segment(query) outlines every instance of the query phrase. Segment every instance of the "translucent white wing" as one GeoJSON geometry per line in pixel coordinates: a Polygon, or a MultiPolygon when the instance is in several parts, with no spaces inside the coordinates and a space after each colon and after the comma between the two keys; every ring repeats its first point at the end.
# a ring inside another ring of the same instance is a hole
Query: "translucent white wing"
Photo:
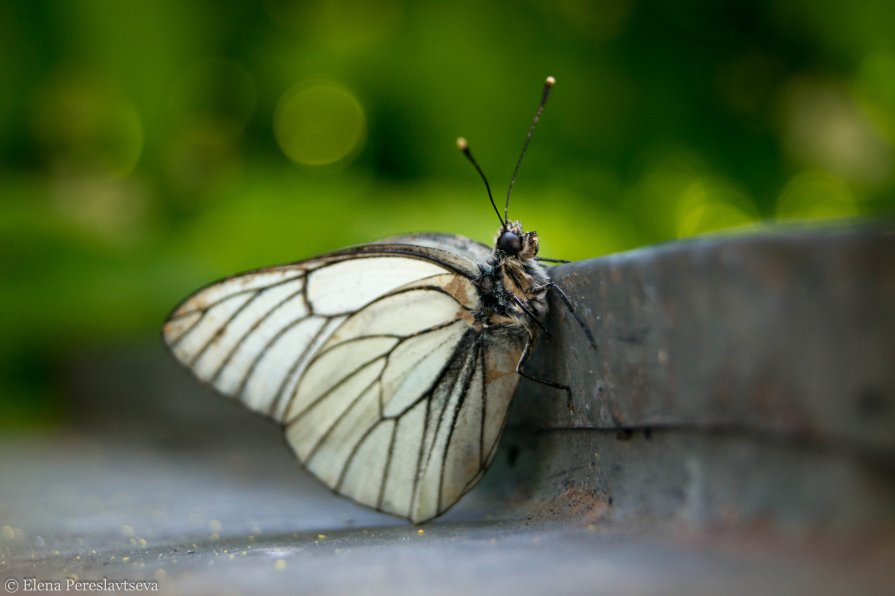
{"type": "MultiPolygon", "coordinates": [[[[463,250],[456,237],[429,235],[399,239],[407,244],[368,245],[304,262],[234,276],[197,292],[173,312],[165,327],[164,336],[174,355],[198,377],[219,391],[284,423],[287,440],[308,469],[337,492],[366,505],[419,522],[441,514],[477,482],[492,459],[518,379],[515,369],[526,339],[523,329],[482,327],[474,320],[480,297],[473,282],[479,271],[473,261],[446,249],[463,250]]],[[[476,248],[463,251],[477,257],[481,252],[476,248]]]]}
{"type": "Polygon", "coordinates": [[[307,261],[237,275],[213,284],[195,293],[174,310],[165,325],[163,335],[173,355],[202,381],[211,385],[222,394],[238,399],[254,410],[281,420],[285,403],[292,394],[309,360],[345,318],[372,301],[407,283],[435,275],[451,273],[463,278],[474,276],[478,272],[472,260],[442,250],[395,244],[361,246],[307,261]]]}
{"type": "Polygon", "coordinates": [[[286,412],[286,438],[310,471],[337,492],[366,505],[419,522],[440,515],[477,482],[492,459],[518,379],[515,369],[523,344],[503,329],[495,335],[474,325],[473,311],[478,307],[478,294],[467,279],[448,273],[403,286],[347,318],[308,365],[286,412]]]}

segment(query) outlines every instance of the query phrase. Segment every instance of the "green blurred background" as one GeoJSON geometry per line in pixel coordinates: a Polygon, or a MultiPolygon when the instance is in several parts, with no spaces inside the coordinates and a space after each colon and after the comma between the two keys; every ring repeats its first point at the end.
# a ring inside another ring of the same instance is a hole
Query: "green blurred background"
{"type": "Polygon", "coordinates": [[[683,237],[783,220],[887,216],[895,205],[893,155],[895,136],[895,2],[634,0],[413,3],[390,0],[191,2],[164,0],[6,1],[0,11],[0,426],[23,427],[63,424],[73,409],[68,396],[73,362],[102,376],[103,358],[83,357],[137,344],[161,353],[157,330],[171,306],[201,284],[235,271],[304,258],[328,250],[411,231],[449,231],[489,242],[497,223],[476,173],[455,149],[454,139],[464,134],[501,197],[547,74],[558,81],[516,186],[511,214],[541,233],[543,255],[576,260],[683,237]]]}

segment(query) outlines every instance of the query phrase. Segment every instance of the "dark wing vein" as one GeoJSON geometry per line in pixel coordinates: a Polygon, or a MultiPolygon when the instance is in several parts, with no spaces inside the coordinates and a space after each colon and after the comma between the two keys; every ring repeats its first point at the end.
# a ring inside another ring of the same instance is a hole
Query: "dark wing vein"
{"type": "MultiPolygon", "coordinates": [[[[267,354],[270,348],[278,342],[284,335],[297,326],[315,316],[305,314],[283,325],[279,331],[271,337],[262,349],[256,354],[247,370],[243,375],[237,389],[234,394],[237,397],[241,397],[247,383],[252,376],[259,363],[267,354]]],[[[309,349],[310,343],[305,349],[309,349]]],[[[274,399],[274,403],[278,400],[274,399]]],[[[321,329],[326,325],[324,324],[321,329]]]]}
{"type": "Polygon", "coordinates": [[[326,354],[336,348],[342,347],[348,344],[359,341],[375,338],[392,338],[401,340],[398,345],[403,341],[445,328],[458,322],[461,318],[454,318],[442,323],[425,328],[406,335],[382,333],[378,334],[371,334],[354,337],[343,340],[328,346],[323,350],[317,352],[311,362],[313,362],[321,358],[326,354]]]}
{"type": "Polygon", "coordinates": [[[477,367],[474,361],[478,360],[478,352],[482,349],[480,341],[477,341],[474,348],[474,353],[468,362],[471,362],[471,369],[464,380],[464,384],[456,404],[451,413],[450,421],[448,425],[448,432],[443,453],[439,475],[438,496],[437,510],[439,514],[445,509],[442,506],[442,497],[445,469],[458,416],[461,409],[464,404],[477,367]]]}
{"type": "MultiPolygon", "coordinates": [[[[416,292],[435,291],[448,296],[462,307],[455,297],[437,286],[416,286],[387,293],[366,304],[359,312],[383,300],[407,293],[416,292]]],[[[315,353],[308,362],[308,366],[310,366],[330,351],[350,341],[355,341],[380,336],[378,335],[364,335],[333,344],[315,353]]],[[[446,327],[457,322],[460,318],[454,318],[442,324],[435,325],[404,336],[394,336],[406,339],[446,327]]],[[[283,384],[280,388],[280,392],[285,391],[285,384],[292,376],[298,365],[299,360],[286,376],[283,384]]],[[[290,397],[289,409],[291,407],[291,402],[296,398],[295,391],[290,397]]],[[[340,314],[327,316],[331,319],[344,315],[340,314]]],[[[398,342],[388,353],[389,353],[402,342],[398,342]]],[[[388,337],[390,334],[381,334],[382,337],[388,337]]],[[[309,284],[305,283],[304,288],[309,284]]],[[[309,345],[313,345],[313,340],[309,345]]]]}
{"type": "Polygon", "coordinates": [[[392,428],[392,432],[389,444],[386,461],[379,489],[376,508],[380,510],[382,509],[385,491],[389,476],[394,452],[395,443],[400,422],[400,419],[394,421],[392,428]]]}
{"type": "MultiPolygon", "coordinates": [[[[291,378],[299,368],[311,355],[311,350],[323,336],[323,335],[330,327],[335,319],[328,317],[319,317],[327,320],[318,330],[293,363],[277,391],[276,396],[272,401],[270,415],[274,415],[277,410],[276,406],[286,397],[286,389],[291,378]]],[[[288,398],[289,402],[283,412],[287,412],[290,409],[295,398],[295,392],[294,388],[288,398]]]]}
{"type": "MultiPolygon", "coordinates": [[[[204,318],[207,311],[201,311],[196,319],[183,331],[174,339],[168,343],[169,347],[173,350],[179,343],[201,323],[204,318]]],[[[189,314],[196,314],[195,310],[189,314]]],[[[172,318],[169,322],[176,320],[172,318]]]]}
{"type": "MultiPolygon", "coordinates": [[[[178,306],[168,320],[173,321],[198,312],[205,313],[222,303],[236,297],[251,293],[261,293],[287,283],[293,282],[306,276],[303,270],[301,273],[283,280],[277,281],[265,286],[254,287],[236,291],[226,295],[215,301],[198,308],[196,308],[180,313],[177,312],[182,305],[178,306]]],[[[200,294],[207,289],[224,282],[217,282],[193,294],[187,301],[200,294]]],[[[305,280],[303,280],[303,285],[305,284],[305,280]]]]}
{"type": "MultiPolygon", "coordinates": [[[[419,485],[422,476],[431,458],[440,425],[436,423],[433,435],[425,461],[423,461],[423,456],[427,443],[426,438],[429,433],[429,423],[432,405],[432,396],[441,384],[450,370],[458,370],[458,374],[453,376],[450,380],[450,388],[445,393],[445,402],[442,406],[442,413],[447,404],[465,367],[466,360],[460,360],[468,356],[467,352],[477,332],[470,330],[461,339],[455,351],[429,392],[424,396],[426,407],[423,431],[421,435],[419,452],[414,480],[411,503],[411,510],[413,510],[417,500],[419,485]]],[[[409,406],[401,415],[408,413],[414,406],[409,406]]]]}
{"type": "Polygon", "coordinates": [[[425,399],[425,408],[423,432],[420,437],[420,443],[417,458],[408,516],[413,511],[418,500],[418,494],[420,478],[422,474],[422,463],[426,438],[428,431],[432,403],[432,399],[425,399]]]}
{"type": "MultiPolygon", "coordinates": [[[[479,471],[465,486],[461,494],[461,496],[475,486],[493,459],[499,444],[499,440],[495,439],[492,443],[490,449],[484,459],[479,471]]],[[[508,417],[505,412],[502,422],[501,427],[498,431],[496,437],[500,437],[502,435],[507,423],[508,417]]],[[[483,399],[487,399],[487,388],[483,383],[483,399]]],[[[485,352],[484,358],[487,354],[485,352]]]]}
{"type": "MultiPolygon", "coordinates": [[[[367,385],[356,394],[355,398],[351,400],[348,406],[336,417],[331,425],[327,429],[318,439],[313,446],[305,459],[305,465],[309,464],[324,444],[335,429],[355,407],[361,401],[360,397],[364,396],[369,389],[374,385],[379,382],[379,378],[375,378],[367,385]]],[[[309,411],[306,409],[303,413],[309,411]]]]}
{"type": "Polygon", "coordinates": [[[485,424],[487,411],[487,403],[486,366],[486,349],[482,348],[479,353],[480,358],[481,380],[481,411],[479,445],[479,470],[466,484],[461,492],[461,495],[469,491],[479,480],[487,467],[489,461],[494,448],[498,443],[495,441],[491,451],[486,458],[484,447],[485,424]]]}
{"type": "Polygon", "coordinates": [[[300,279],[304,276],[302,274],[261,287],[246,289],[229,294],[203,307],[169,316],[168,323],[193,314],[200,313],[199,317],[175,339],[169,344],[171,349],[177,346],[199,326],[209,312],[221,304],[234,298],[253,293],[255,294],[248,299],[222,324],[217,330],[186,365],[192,368],[213,342],[232,321],[246,308],[266,291],[297,280],[301,280],[302,287],[306,287],[306,280],[300,279]]]}
{"type": "MultiPolygon", "coordinates": [[[[462,354],[463,349],[461,346],[468,335],[475,332],[467,331],[464,335],[458,342],[458,346],[442,368],[429,390],[421,395],[403,409],[400,413],[385,418],[387,419],[398,418],[404,415],[418,404],[424,399],[431,399],[432,395],[450,368],[451,363],[454,361],[457,354],[462,354]]],[[[431,349],[433,352],[453,339],[450,337],[431,349]]],[[[455,324],[461,319],[456,319],[450,324],[455,324]]],[[[428,356],[428,354],[423,356],[420,360],[428,356]]]]}
{"type": "MultiPolygon", "coordinates": [[[[387,353],[383,354],[379,354],[375,357],[369,360],[363,362],[356,366],[352,371],[329,388],[300,411],[286,421],[286,426],[290,426],[297,422],[309,412],[315,408],[326,399],[341,387],[372,365],[379,361],[384,359],[387,361],[387,353]]],[[[377,383],[381,378],[381,373],[372,381],[377,383]]]]}
{"type": "MultiPolygon", "coordinates": [[[[455,296],[449,293],[439,286],[415,286],[404,288],[388,292],[372,300],[365,304],[359,309],[355,309],[334,313],[328,316],[336,317],[343,316],[349,316],[358,313],[367,308],[385,300],[407,293],[422,291],[434,291],[446,295],[456,302],[461,306],[465,306],[459,303],[455,296]]],[[[428,277],[436,277],[444,274],[439,273],[428,277]]]]}
{"type": "Polygon", "coordinates": [[[376,422],[369,426],[354,444],[340,472],[338,480],[333,488],[336,492],[340,492],[341,487],[357,453],[362,448],[363,444],[378,427],[384,423],[391,422],[393,426],[396,426],[396,422],[392,420],[386,420],[381,418],[376,422]]]}
{"type": "Polygon", "coordinates": [[[192,368],[195,366],[210,347],[213,344],[226,332],[228,326],[251,304],[262,294],[257,292],[245,301],[229,316],[205,342],[200,349],[196,351],[192,358],[187,364],[192,368]]]}
{"type": "MultiPolygon", "coordinates": [[[[215,372],[210,378],[212,385],[217,380],[224,369],[230,362],[235,354],[243,344],[271,315],[300,294],[302,290],[300,289],[282,299],[261,316],[254,321],[250,328],[246,330],[222,360],[215,372]]],[[[302,283],[302,287],[307,284],[302,283]]]]}
{"type": "MultiPolygon", "coordinates": [[[[344,377],[324,392],[286,422],[287,427],[294,424],[309,412],[314,409],[346,383],[371,365],[380,360],[385,359],[385,365],[372,382],[381,382],[384,374],[388,367],[390,356],[403,342],[416,335],[410,335],[403,338],[393,346],[375,357],[360,364],[344,377]]],[[[392,416],[380,416],[380,421],[385,420],[399,418],[421,400],[426,398],[431,394],[431,390],[423,394],[415,400],[401,412],[392,416]]],[[[450,335],[431,350],[435,351],[454,339],[450,335]]],[[[429,353],[421,355],[413,364],[417,364],[428,357],[429,353]]],[[[447,363],[442,369],[437,378],[441,380],[448,365],[447,363]]],[[[336,419],[339,420],[350,407],[350,406],[336,419]]],[[[456,319],[450,323],[454,324],[460,319],[456,319]]],[[[363,395],[366,389],[357,395],[363,395]]],[[[438,328],[446,327],[448,325],[442,325],[438,328]]],[[[365,336],[364,339],[375,336],[365,336]]],[[[432,386],[437,386],[438,380],[432,386]]],[[[354,399],[351,405],[358,400],[354,399]]],[[[408,369],[412,369],[411,365],[408,369]]]]}

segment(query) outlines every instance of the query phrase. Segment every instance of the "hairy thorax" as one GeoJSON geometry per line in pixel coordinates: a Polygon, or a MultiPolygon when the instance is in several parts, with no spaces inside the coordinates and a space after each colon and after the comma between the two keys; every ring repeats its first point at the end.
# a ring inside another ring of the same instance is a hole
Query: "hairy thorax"
{"type": "Polygon", "coordinates": [[[475,314],[477,323],[485,327],[510,325],[524,328],[532,333],[537,327],[533,317],[542,323],[547,310],[546,285],[549,280],[542,266],[533,259],[506,258],[496,254],[483,263],[478,264],[482,275],[476,282],[481,295],[481,307],[475,314]]]}

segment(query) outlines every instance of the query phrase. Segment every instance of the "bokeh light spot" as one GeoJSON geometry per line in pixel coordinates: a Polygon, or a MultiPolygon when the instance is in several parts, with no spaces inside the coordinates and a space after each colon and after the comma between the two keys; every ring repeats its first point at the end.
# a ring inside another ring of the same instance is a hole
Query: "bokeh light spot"
{"type": "Polygon", "coordinates": [[[785,186],[778,199],[776,213],[779,220],[809,220],[843,218],[858,214],[854,196],[848,186],[839,178],[827,172],[804,172],[791,179],[785,186]]]}
{"type": "Polygon", "coordinates": [[[132,172],[139,159],[143,148],[144,135],[141,118],[136,109],[108,86],[86,77],[70,76],[53,81],[43,92],[35,104],[34,133],[46,163],[56,174],[107,177],[120,177],[132,172]]]}
{"type": "Polygon", "coordinates": [[[893,174],[893,148],[887,143],[874,123],[857,105],[849,88],[843,84],[832,81],[804,77],[795,79],[788,84],[781,98],[781,108],[783,116],[783,144],[786,151],[795,161],[806,167],[826,170],[846,180],[870,187],[884,185],[893,174]]]}
{"type": "Polygon", "coordinates": [[[307,166],[325,166],[346,161],[358,153],[366,136],[366,119],[360,102],[347,90],[333,83],[325,82],[298,84],[281,97],[274,116],[274,131],[279,146],[291,161],[307,166]]]}
{"type": "Polygon", "coordinates": [[[151,209],[151,199],[142,180],[132,176],[124,179],[105,179],[94,177],[66,177],[57,179],[50,189],[51,204],[64,220],[91,234],[95,238],[121,246],[133,244],[141,240],[146,229],[151,209]]]}
{"type": "Polygon", "coordinates": [[[679,196],[677,206],[677,233],[680,238],[739,229],[755,224],[759,218],[759,214],[748,197],[732,185],[721,180],[705,180],[697,179],[679,196]]]}

